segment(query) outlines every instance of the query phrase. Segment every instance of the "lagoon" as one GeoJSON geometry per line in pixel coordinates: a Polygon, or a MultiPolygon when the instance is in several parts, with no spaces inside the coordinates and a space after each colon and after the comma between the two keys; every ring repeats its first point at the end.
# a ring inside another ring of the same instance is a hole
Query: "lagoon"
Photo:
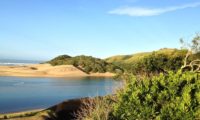
{"type": "Polygon", "coordinates": [[[113,80],[112,78],[89,77],[71,78],[40,78],[14,77],[0,77],[0,113],[5,113],[16,112],[20,111],[36,109],[47,108],[61,102],[65,100],[77,98],[87,97],[102,96],[109,94],[112,94],[115,88],[119,87],[121,82],[113,80]]]}

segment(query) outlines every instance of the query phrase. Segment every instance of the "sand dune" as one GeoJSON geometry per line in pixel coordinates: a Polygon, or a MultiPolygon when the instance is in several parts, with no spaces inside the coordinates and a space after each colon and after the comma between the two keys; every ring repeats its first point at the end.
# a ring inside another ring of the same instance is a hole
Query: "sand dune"
{"type": "Polygon", "coordinates": [[[52,66],[49,64],[32,64],[34,65],[18,66],[0,66],[0,76],[12,76],[29,77],[73,77],[90,76],[97,76],[111,77],[115,75],[111,73],[92,73],[88,74],[75,67],[72,65],[66,65],[56,66],[52,66]]]}

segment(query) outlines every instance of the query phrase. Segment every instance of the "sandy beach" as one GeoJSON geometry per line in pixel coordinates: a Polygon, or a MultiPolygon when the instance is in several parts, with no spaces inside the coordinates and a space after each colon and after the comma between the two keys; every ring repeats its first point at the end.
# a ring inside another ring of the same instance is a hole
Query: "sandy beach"
{"type": "Polygon", "coordinates": [[[32,65],[18,66],[0,66],[0,76],[8,76],[25,77],[85,77],[89,76],[100,77],[112,77],[116,74],[110,73],[92,73],[88,74],[80,70],[72,65],[68,65],[52,66],[49,64],[30,64],[32,65]]]}

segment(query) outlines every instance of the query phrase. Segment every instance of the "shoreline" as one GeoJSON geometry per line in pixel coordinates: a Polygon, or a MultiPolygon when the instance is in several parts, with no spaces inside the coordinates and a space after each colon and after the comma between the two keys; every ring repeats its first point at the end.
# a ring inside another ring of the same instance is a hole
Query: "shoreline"
{"type": "Polygon", "coordinates": [[[56,75],[50,76],[43,76],[37,75],[39,76],[35,75],[17,75],[5,74],[7,75],[0,74],[0,77],[18,77],[27,78],[25,77],[30,78],[75,78],[90,77],[105,78],[112,78],[116,75],[89,75],[75,76],[69,76],[71,75],[67,76],[69,75],[65,76],[54,76],[56,75]]]}
{"type": "Polygon", "coordinates": [[[46,120],[46,118],[51,118],[52,116],[58,118],[56,119],[63,118],[69,118],[69,120],[71,120],[76,117],[77,117],[74,113],[81,109],[82,106],[85,105],[85,102],[91,102],[95,99],[93,98],[86,97],[84,98],[72,99],[66,100],[57,104],[54,105],[48,108],[44,109],[40,109],[30,110],[19,112],[10,113],[0,114],[0,120],[8,119],[11,120],[46,120]],[[61,113],[66,113],[64,114],[59,114],[61,113]]]}
{"type": "Polygon", "coordinates": [[[61,77],[59,78],[68,77],[113,77],[116,75],[113,73],[108,73],[110,72],[102,73],[92,73],[88,74],[78,69],[72,65],[68,65],[52,66],[49,64],[28,64],[30,65],[16,66],[0,66],[0,76],[4,76],[19,77],[43,77],[56,78],[61,77]]]}
{"type": "Polygon", "coordinates": [[[4,118],[8,119],[6,118],[14,120],[16,119],[25,118],[26,120],[26,116],[27,117],[31,116],[30,117],[35,115],[39,113],[41,113],[45,111],[45,109],[31,109],[33,110],[28,110],[13,112],[5,113],[1,113],[0,116],[0,120],[2,119],[6,119],[4,118]]]}
{"type": "Polygon", "coordinates": [[[27,113],[36,112],[44,111],[46,109],[44,108],[40,108],[36,109],[32,109],[22,110],[10,112],[0,113],[0,117],[2,115],[6,115],[19,114],[27,113]]]}

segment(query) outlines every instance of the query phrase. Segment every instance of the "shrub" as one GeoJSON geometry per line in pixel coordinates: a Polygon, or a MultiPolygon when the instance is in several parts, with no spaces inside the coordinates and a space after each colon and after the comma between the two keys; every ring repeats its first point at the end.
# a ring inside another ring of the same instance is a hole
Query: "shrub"
{"type": "Polygon", "coordinates": [[[168,76],[163,74],[150,78],[146,78],[142,80],[138,80],[134,77],[132,77],[123,91],[118,94],[118,102],[114,106],[114,115],[115,119],[120,120],[136,120],[134,119],[142,120],[153,119],[160,120],[160,119],[164,120],[168,120],[175,119],[179,120],[183,119],[186,120],[200,119],[200,78],[199,74],[195,73],[188,73],[190,72],[184,73],[179,72],[177,73],[169,72],[168,76]]]}
{"type": "Polygon", "coordinates": [[[31,70],[38,70],[38,69],[34,67],[30,67],[31,70]]]}
{"type": "Polygon", "coordinates": [[[85,102],[85,104],[78,113],[77,116],[77,120],[110,120],[111,118],[110,114],[112,113],[113,109],[113,97],[111,96],[107,96],[103,97],[98,97],[93,100],[89,102],[85,102]]]}
{"type": "Polygon", "coordinates": [[[8,116],[4,115],[4,119],[8,119],[8,116]]]}
{"type": "Polygon", "coordinates": [[[92,69],[90,66],[85,66],[84,70],[86,73],[90,73],[92,69]]]}

